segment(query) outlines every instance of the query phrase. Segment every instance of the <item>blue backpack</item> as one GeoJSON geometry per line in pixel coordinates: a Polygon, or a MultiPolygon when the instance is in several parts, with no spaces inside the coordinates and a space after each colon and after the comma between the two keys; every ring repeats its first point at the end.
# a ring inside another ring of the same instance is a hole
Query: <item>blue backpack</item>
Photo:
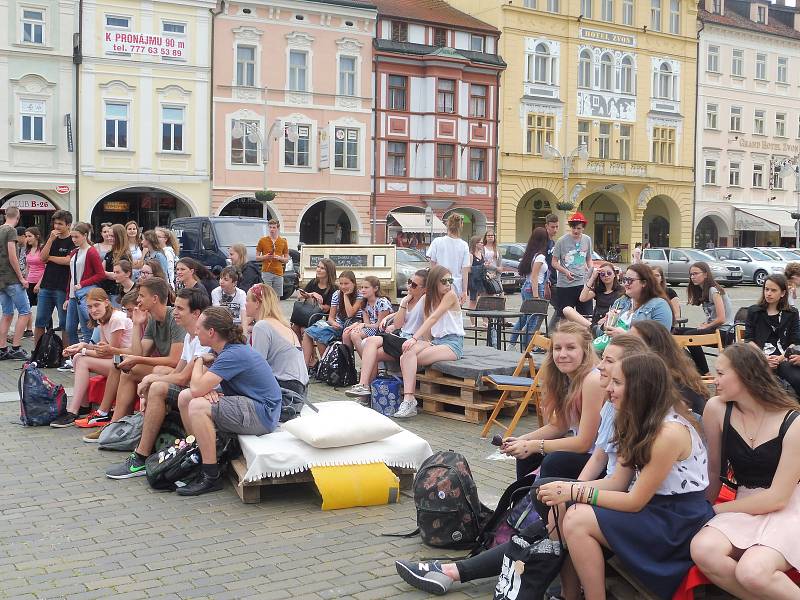
{"type": "Polygon", "coordinates": [[[23,366],[18,382],[18,389],[20,400],[20,419],[23,425],[30,426],[42,426],[47,425],[66,412],[67,396],[63,386],[55,383],[41,373],[35,362],[27,362],[23,366]]]}
{"type": "Polygon", "coordinates": [[[379,373],[378,377],[371,383],[371,408],[380,413],[386,416],[392,417],[397,411],[402,400],[402,380],[395,376],[390,376],[384,373],[379,373]]]}

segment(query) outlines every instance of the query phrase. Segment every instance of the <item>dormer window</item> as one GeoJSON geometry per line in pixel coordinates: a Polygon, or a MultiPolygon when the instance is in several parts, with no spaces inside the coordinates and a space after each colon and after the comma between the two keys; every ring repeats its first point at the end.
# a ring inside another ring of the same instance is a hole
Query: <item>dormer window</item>
{"type": "Polygon", "coordinates": [[[478,52],[484,52],[485,44],[485,37],[478,35],[472,35],[470,42],[470,50],[478,52]]]}
{"type": "Polygon", "coordinates": [[[712,5],[712,12],[715,14],[722,14],[722,0],[713,0],[712,5]]]}
{"type": "Polygon", "coordinates": [[[395,42],[408,42],[408,27],[407,23],[403,22],[395,21],[391,21],[391,40],[395,42]]]}
{"type": "Polygon", "coordinates": [[[761,24],[766,24],[767,20],[767,6],[757,6],[757,22],[761,24]]]}
{"type": "Polygon", "coordinates": [[[434,28],[434,38],[433,45],[436,47],[447,47],[447,30],[442,28],[434,28]]]}

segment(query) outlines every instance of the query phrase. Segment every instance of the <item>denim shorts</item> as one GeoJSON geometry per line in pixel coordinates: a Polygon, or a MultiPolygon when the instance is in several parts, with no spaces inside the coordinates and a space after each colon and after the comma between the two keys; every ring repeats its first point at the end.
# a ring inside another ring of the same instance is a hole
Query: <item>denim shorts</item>
{"type": "Polygon", "coordinates": [[[319,343],[327,346],[334,341],[340,340],[343,330],[342,328],[336,328],[328,324],[327,321],[321,319],[304,330],[304,334],[309,336],[313,340],[319,343]]]}
{"type": "Polygon", "coordinates": [[[26,287],[19,283],[13,283],[0,290],[0,304],[2,307],[2,312],[4,316],[13,316],[15,309],[21,316],[30,314],[31,310],[26,287]]]}
{"type": "Polygon", "coordinates": [[[463,343],[464,337],[456,334],[449,334],[438,338],[434,338],[431,342],[432,346],[443,345],[452,349],[455,355],[456,359],[461,359],[463,356],[463,343]]]}

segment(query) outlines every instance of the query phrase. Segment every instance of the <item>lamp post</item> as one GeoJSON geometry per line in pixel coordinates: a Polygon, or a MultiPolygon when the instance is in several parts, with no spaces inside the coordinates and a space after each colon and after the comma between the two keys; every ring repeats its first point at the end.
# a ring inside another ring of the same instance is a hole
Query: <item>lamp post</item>
{"type": "Polygon", "coordinates": [[[800,155],[784,160],[780,169],[780,174],[782,178],[792,172],[795,174],[795,191],[797,203],[796,212],[790,213],[795,222],[795,248],[800,248],[800,155]]]}
{"type": "MultiPolygon", "coordinates": [[[[263,189],[267,190],[268,171],[267,171],[270,155],[270,146],[268,142],[272,139],[277,139],[277,132],[281,125],[281,121],[276,119],[266,136],[262,133],[259,122],[237,121],[232,129],[231,134],[234,139],[240,139],[245,138],[245,140],[261,146],[263,170],[263,189]]],[[[296,142],[298,138],[297,125],[291,124],[287,133],[287,138],[291,141],[296,142]]],[[[243,140],[243,152],[245,152],[244,144],[243,140]]]]}
{"type": "Polygon", "coordinates": [[[543,154],[545,158],[555,159],[559,159],[561,163],[563,188],[563,206],[569,205],[568,190],[568,182],[569,176],[576,160],[585,160],[589,157],[586,145],[582,144],[573,149],[569,154],[563,155],[556,147],[549,143],[545,143],[543,154]]]}

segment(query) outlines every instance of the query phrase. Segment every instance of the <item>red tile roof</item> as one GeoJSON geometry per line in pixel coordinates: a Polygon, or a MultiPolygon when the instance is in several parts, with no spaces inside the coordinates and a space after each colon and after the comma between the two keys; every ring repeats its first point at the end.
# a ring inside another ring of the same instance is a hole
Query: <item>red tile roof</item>
{"type": "Polygon", "coordinates": [[[481,31],[495,34],[500,33],[498,29],[451,6],[443,0],[371,0],[371,3],[377,6],[379,16],[396,17],[408,20],[481,31]]]}
{"type": "Polygon", "coordinates": [[[797,39],[800,39],[800,33],[778,19],[774,12],[774,7],[770,7],[770,12],[768,18],[768,24],[758,23],[753,21],[747,16],[741,14],[732,9],[733,5],[726,5],[725,15],[721,15],[709,12],[701,8],[698,13],[701,21],[707,23],[711,23],[762,33],[797,39]]]}

